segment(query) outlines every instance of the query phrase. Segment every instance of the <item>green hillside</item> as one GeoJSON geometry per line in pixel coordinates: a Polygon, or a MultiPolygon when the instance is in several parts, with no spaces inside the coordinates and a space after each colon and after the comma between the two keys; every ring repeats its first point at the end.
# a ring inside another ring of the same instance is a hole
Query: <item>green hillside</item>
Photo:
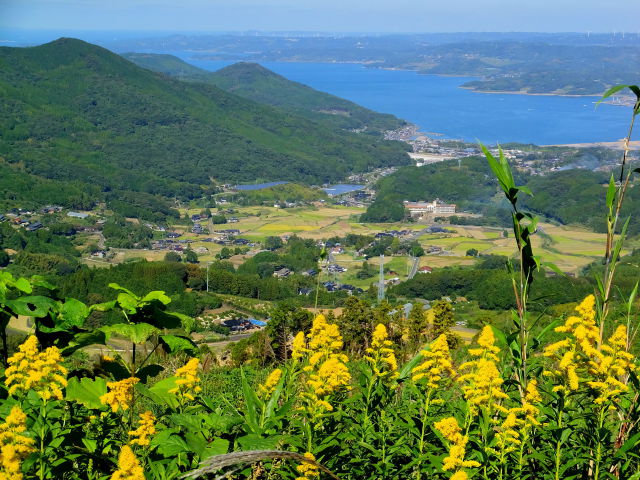
{"type": "MultiPolygon", "coordinates": [[[[0,164],[47,179],[85,182],[103,191],[130,190],[169,196],[199,196],[212,179],[228,182],[264,180],[294,180],[307,183],[319,183],[340,180],[351,173],[381,166],[409,164],[405,145],[337,130],[225,92],[212,85],[184,83],[144,69],[102,48],[75,39],[61,39],[41,46],[28,48],[0,48],[0,164]]],[[[5,199],[14,195],[9,184],[4,192],[5,199]]]]}
{"type": "Polygon", "coordinates": [[[196,82],[203,82],[215,85],[226,91],[257,102],[274,106],[286,111],[295,113],[315,121],[343,129],[357,129],[372,133],[400,128],[407,123],[392,115],[378,113],[362,107],[352,102],[287,79],[258,64],[242,62],[231,65],[215,72],[209,72],[193,66],[174,56],[164,54],[126,53],[124,57],[142,67],[176,77],[182,80],[196,82]]]}

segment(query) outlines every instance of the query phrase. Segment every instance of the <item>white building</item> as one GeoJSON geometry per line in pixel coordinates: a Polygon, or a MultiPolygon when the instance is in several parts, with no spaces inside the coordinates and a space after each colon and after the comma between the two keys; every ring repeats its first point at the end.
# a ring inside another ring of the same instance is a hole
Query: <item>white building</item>
{"type": "Polygon", "coordinates": [[[433,214],[437,215],[446,214],[456,214],[456,204],[448,204],[437,198],[432,202],[411,202],[405,201],[404,204],[406,209],[408,209],[411,215],[416,215],[433,214]]]}

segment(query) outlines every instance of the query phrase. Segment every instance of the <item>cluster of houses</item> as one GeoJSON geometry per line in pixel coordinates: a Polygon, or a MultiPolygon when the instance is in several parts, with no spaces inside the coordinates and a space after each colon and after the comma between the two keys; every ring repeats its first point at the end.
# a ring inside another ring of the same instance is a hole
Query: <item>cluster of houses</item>
{"type": "MultiPolygon", "coordinates": [[[[14,208],[0,215],[0,222],[9,222],[12,224],[23,227],[27,231],[32,232],[44,228],[44,226],[39,219],[43,215],[58,213],[63,212],[63,207],[56,205],[49,205],[42,208],[37,211],[33,211],[20,208],[14,208]]],[[[84,213],[69,211],[66,215],[73,218],[86,219],[89,215],[84,213]]]]}

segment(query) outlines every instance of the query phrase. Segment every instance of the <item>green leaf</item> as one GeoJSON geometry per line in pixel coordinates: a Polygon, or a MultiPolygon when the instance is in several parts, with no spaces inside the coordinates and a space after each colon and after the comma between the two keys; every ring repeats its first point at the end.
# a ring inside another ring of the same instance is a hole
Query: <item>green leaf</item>
{"type": "Polygon", "coordinates": [[[198,349],[195,343],[189,338],[185,336],[165,335],[159,336],[160,341],[164,348],[168,353],[172,354],[183,351],[189,353],[193,355],[197,354],[198,349]]]}
{"type": "Polygon", "coordinates": [[[164,367],[157,364],[152,364],[145,366],[137,371],[135,375],[143,383],[147,383],[148,378],[156,376],[163,371],[164,371],[164,367]]]}
{"type": "Polygon", "coordinates": [[[165,404],[175,409],[179,404],[178,400],[175,394],[168,392],[176,387],[176,383],[177,377],[173,376],[159,381],[152,386],[149,390],[155,397],[157,402],[165,404]]]}
{"type": "Polygon", "coordinates": [[[49,314],[50,309],[55,308],[55,301],[47,297],[39,296],[23,296],[25,297],[20,297],[14,300],[7,301],[6,304],[15,314],[36,317],[43,317],[49,314]]]}
{"type": "Polygon", "coordinates": [[[616,187],[613,175],[611,175],[609,184],[606,195],[606,203],[607,207],[611,210],[613,208],[613,204],[615,197],[616,191],[616,187]]]}
{"type": "Polygon", "coordinates": [[[72,377],[68,382],[66,389],[66,393],[65,397],[67,401],[74,401],[81,404],[90,409],[102,409],[107,408],[100,401],[100,397],[108,392],[105,379],[98,377],[91,379],[85,377],[80,380],[76,377],[72,377]]]}
{"type": "Polygon", "coordinates": [[[251,450],[270,450],[276,448],[281,438],[280,436],[276,436],[264,438],[259,435],[255,434],[250,434],[237,438],[237,442],[241,449],[246,451],[251,450]]]}
{"type": "Polygon", "coordinates": [[[141,303],[149,303],[155,300],[159,301],[165,305],[167,305],[171,302],[171,298],[166,295],[164,291],[151,291],[141,299],[141,303]]]}
{"type": "Polygon", "coordinates": [[[15,288],[23,292],[24,293],[28,293],[28,294],[32,293],[32,286],[30,282],[25,278],[20,277],[16,280],[13,285],[15,288]]]}
{"type": "Polygon", "coordinates": [[[255,434],[261,431],[259,424],[259,413],[261,409],[261,403],[255,392],[255,390],[250,387],[248,383],[243,369],[241,369],[241,376],[242,388],[244,399],[247,425],[255,434]]]}
{"type": "Polygon", "coordinates": [[[609,97],[622,90],[629,87],[628,85],[619,85],[612,87],[605,92],[600,99],[596,102],[596,106],[597,106],[603,101],[609,97]]]}
{"type": "Polygon", "coordinates": [[[101,330],[105,332],[109,339],[114,333],[125,337],[134,343],[145,343],[149,337],[159,332],[159,330],[153,326],[147,323],[128,324],[124,323],[112,325],[102,327],[101,330]]]}
{"type": "Polygon", "coordinates": [[[93,330],[95,331],[77,333],[67,347],[62,350],[62,356],[68,356],[72,354],[76,351],[87,346],[96,344],[101,345],[106,345],[106,337],[105,333],[99,330],[93,330]]]}
{"type": "Polygon", "coordinates": [[[157,447],[157,451],[165,457],[170,458],[176,457],[178,454],[183,453],[189,452],[189,447],[187,444],[180,436],[174,434],[171,435],[161,443],[157,447]]]}
{"type": "Polygon", "coordinates": [[[201,461],[211,456],[216,455],[220,455],[228,453],[230,443],[228,440],[221,438],[216,438],[211,442],[209,443],[204,451],[201,456],[201,461]]]}

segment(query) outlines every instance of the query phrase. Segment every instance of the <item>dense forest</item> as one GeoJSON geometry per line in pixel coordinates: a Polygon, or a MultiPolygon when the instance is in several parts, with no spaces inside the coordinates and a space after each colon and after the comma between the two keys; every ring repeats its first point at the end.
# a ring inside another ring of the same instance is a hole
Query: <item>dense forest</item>
{"type": "Polygon", "coordinates": [[[406,126],[405,122],[389,114],[377,113],[351,102],[327,93],[321,92],[302,84],[287,79],[256,63],[240,62],[221,69],[215,72],[209,72],[193,66],[172,55],[143,53],[124,53],[124,57],[142,67],[178,78],[185,81],[208,83],[216,86],[226,91],[251,100],[276,107],[280,109],[335,128],[363,130],[374,135],[386,130],[393,130],[406,126]]]}
{"type": "MultiPolygon", "coordinates": [[[[292,180],[315,184],[340,180],[351,173],[383,166],[409,164],[405,145],[370,136],[351,133],[227,93],[211,85],[181,82],[146,70],[104,49],[74,39],[62,39],[36,48],[0,48],[0,90],[6,100],[0,104],[0,166],[36,176],[29,182],[35,187],[52,188],[56,185],[69,195],[57,194],[61,204],[73,205],[100,198],[99,192],[130,191],[173,197],[194,198],[211,191],[212,179],[223,181],[292,180]]],[[[3,199],[25,197],[19,187],[3,180],[3,199]]]]}

